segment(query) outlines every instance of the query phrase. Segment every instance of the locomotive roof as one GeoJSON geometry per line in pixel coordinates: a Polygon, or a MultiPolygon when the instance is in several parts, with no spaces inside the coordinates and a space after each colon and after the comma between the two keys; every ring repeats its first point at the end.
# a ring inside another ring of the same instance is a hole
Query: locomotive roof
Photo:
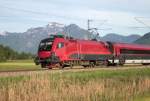
{"type": "Polygon", "coordinates": [[[48,38],[44,38],[46,39],[41,40],[41,42],[45,42],[52,41],[56,38],[64,38],[64,36],[62,35],[50,35],[50,37],[48,38]]]}
{"type": "Polygon", "coordinates": [[[105,44],[106,45],[108,43],[101,41],[89,40],[82,40],[76,39],[78,40],[69,40],[71,41],[75,41],[80,43],[81,44],[105,44]]]}
{"type": "Polygon", "coordinates": [[[46,38],[46,39],[41,40],[41,42],[45,42],[50,41],[50,38],[46,38]]]}

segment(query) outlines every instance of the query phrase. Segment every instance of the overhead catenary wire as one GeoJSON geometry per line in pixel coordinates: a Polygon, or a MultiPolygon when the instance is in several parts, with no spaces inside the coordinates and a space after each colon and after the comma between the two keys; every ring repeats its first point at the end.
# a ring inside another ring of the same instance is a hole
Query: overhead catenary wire
{"type": "Polygon", "coordinates": [[[141,18],[145,18],[143,17],[134,17],[135,20],[139,23],[145,26],[146,27],[134,27],[137,28],[150,28],[150,26],[146,24],[146,23],[139,19],[141,18]]]}
{"type": "MultiPolygon", "coordinates": [[[[47,17],[47,19],[42,19],[44,18],[40,19],[39,17],[33,19],[28,17],[29,16],[25,16],[23,19],[20,15],[17,17],[20,17],[20,19],[30,21],[33,20],[31,21],[42,22],[47,22],[51,21],[48,19],[61,19],[61,20],[63,19],[72,20],[73,22],[76,21],[82,20],[80,18],[68,16],[63,15],[59,15],[52,13],[54,12],[49,13],[47,12],[43,12],[32,10],[30,10],[26,8],[27,9],[23,8],[17,8],[12,6],[4,5],[0,4],[0,8],[5,8],[10,10],[13,11],[21,12],[21,13],[23,12],[28,14],[39,15],[40,17],[43,16],[47,17]]],[[[92,24],[96,22],[96,23],[100,23],[99,22],[101,23],[96,26],[97,28],[98,26],[97,30],[101,30],[105,31],[112,30],[112,28],[98,28],[101,26],[105,25],[108,21],[108,19],[101,20],[95,19],[92,21],[92,24]]],[[[146,17],[135,17],[134,19],[139,23],[140,23],[146,27],[138,27],[134,26],[129,28],[137,29],[144,28],[142,29],[146,28],[150,28],[150,25],[146,24],[145,22],[140,19],[144,18],[146,17]]],[[[3,16],[5,15],[1,16],[0,15],[0,19],[7,19],[5,20],[10,19],[14,19],[13,17],[6,15],[8,16],[3,16]]],[[[10,21],[14,21],[16,20],[12,20],[10,21]]],[[[25,23],[29,23],[31,22],[27,22],[25,23]]],[[[15,22],[18,23],[20,22],[15,22]]],[[[125,27],[128,28],[130,27],[125,27]]]]}

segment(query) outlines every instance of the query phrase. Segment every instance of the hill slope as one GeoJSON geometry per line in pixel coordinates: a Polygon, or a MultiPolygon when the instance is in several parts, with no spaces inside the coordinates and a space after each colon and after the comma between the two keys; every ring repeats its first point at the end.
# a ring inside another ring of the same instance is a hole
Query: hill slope
{"type": "Polygon", "coordinates": [[[143,36],[135,41],[134,43],[141,44],[146,44],[150,45],[150,32],[148,33],[147,33],[143,36]]]}
{"type": "Polygon", "coordinates": [[[115,42],[119,42],[128,43],[132,43],[136,40],[142,36],[138,35],[132,35],[126,36],[120,35],[113,33],[109,33],[111,34],[108,34],[105,36],[101,38],[101,40],[115,42]]]}

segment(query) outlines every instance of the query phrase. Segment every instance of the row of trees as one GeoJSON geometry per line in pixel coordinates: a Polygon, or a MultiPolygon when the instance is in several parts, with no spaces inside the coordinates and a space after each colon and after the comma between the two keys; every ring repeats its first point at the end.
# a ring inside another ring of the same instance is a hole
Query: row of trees
{"type": "Polygon", "coordinates": [[[33,55],[29,53],[24,53],[26,52],[19,53],[10,48],[11,47],[0,45],[0,62],[2,62],[8,60],[22,59],[29,59],[33,58],[33,55]]]}

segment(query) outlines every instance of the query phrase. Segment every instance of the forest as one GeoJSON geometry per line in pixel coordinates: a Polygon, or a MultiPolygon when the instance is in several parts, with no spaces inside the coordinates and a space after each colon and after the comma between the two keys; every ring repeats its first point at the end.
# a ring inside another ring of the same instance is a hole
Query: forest
{"type": "Polygon", "coordinates": [[[9,47],[7,46],[0,45],[0,62],[4,62],[8,60],[14,60],[27,59],[31,59],[35,56],[34,55],[30,53],[20,52],[15,51],[9,47]]]}

